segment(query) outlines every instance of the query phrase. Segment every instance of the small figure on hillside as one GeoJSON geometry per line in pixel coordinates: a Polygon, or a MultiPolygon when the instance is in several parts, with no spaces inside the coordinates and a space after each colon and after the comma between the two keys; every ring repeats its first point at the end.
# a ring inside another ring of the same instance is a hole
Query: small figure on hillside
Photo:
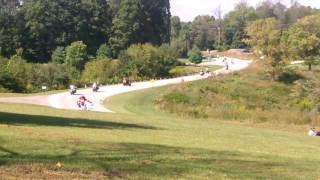
{"type": "Polygon", "coordinates": [[[310,128],[309,132],[308,130],[308,135],[311,136],[320,136],[320,132],[318,131],[314,128],[310,128]]]}

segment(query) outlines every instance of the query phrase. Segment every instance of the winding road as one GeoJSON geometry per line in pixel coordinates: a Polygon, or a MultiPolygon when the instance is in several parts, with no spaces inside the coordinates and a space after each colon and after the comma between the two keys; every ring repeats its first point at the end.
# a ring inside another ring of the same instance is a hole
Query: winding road
{"type": "MultiPolygon", "coordinates": [[[[47,106],[59,109],[79,110],[76,104],[77,99],[78,100],[79,96],[84,95],[88,99],[93,102],[94,106],[92,107],[91,111],[104,112],[113,112],[103,106],[103,101],[107,98],[114,95],[149,88],[156,87],[173,84],[177,84],[183,82],[193,81],[197,80],[204,79],[212,75],[225,74],[236,71],[241,70],[247,67],[251,62],[251,61],[237,59],[231,58],[226,58],[229,65],[229,69],[227,70],[224,68],[215,71],[210,74],[206,74],[202,76],[198,74],[194,75],[176,78],[159,80],[153,81],[132,83],[132,86],[123,86],[122,84],[105,86],[100,87],[99,92],[92,92],[92,88],[77,91],[76,95],[72,95],[68,92],[60,93],[47,96],[16,97],[0,98],[0,102],[20,103],[29,104],[33,104],[47,106]]],[[[212,65],[226,65],[222,58],[217,58],[213,61],[201,63],[205,66],[212,65]]]]}

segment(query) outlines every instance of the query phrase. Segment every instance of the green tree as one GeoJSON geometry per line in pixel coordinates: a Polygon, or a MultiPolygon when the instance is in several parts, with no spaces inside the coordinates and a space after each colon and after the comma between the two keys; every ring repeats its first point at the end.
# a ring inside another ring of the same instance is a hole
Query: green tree
{"type": "Polygon", "coordinates": [[[96,56],[97,59],[105,59],[114,57],[112,55],[112,51],[110,47],[106,44],[102,44],[97,51],[96,56]]]}
{"type": "Polygon", "coordinates": [[[179,17],[178,16],[175,16],[171,17],[171,39],[174,38],[178,38],[180,34],[181,28],[181,22],[179,17]]]}
{"type": "Polygon", "coordinates": [[[256,13],[257,13],[259,19],[263,19],[268,18],[276,17],[274,13],[274,5],[272,1],[273,0],[265,0],[261,2],[260,2],[257,7],[256,9],[256,13]]]}
{"type": "Polygon", "coordinates": [[[113,19],[112,25],[112,35],[108,43],[112,45],[114,55],[118,55],[121,50],[124,50],[132,44],[140,43],[144,43],[148,42],[154,45],[159,45],[165,42],[169,42],[170,38],[170,9],[169,0],[122,0],[120,4],[119,11],[113,19]]]}
{"type": "Polygon", "coordinates": [[[74,0],[70,1],[66,0],[57,0],[53,1],[49,0],[24,0],[21,10],[23,13],[23,17],[25,29],[22,42],[23,47],[26,51],[25,53],[27,58],[31,61],[38,62],[46,62],[50,59],[53,48],[54,49],[58,46],[66,46],[72,42],[77,40],[81,40],[89,46],[88,50],[90,54],[94,55],[100,44],[101,44],[107,40],[109,35],[111,23],[111,17],[106,1],[100,0],[92,0],[88,1],[74,0]]]}
{"type": "Polygon", "coordinates": [[[195,47],[193,49],[188,52],[188,56],[191,62],[195,63],[197,64],[202,62],[203,57],[201,52],[199,48],[195,47]]]}
{"type": "Polygon", "coordinates": [[[243,44],[243,39],[247,37],[245,30],[245,27],[251,22],[255,20],[256,20],[257,16],[255,11],[254,8],[250,7],[245,1],[242,1],[236,5],[235,10],[232,11],[228,14],[227,15],[224,20],[224,26],[223,30],[224,40],[227,45],[232,48],[245,48],[246,46],[244,42],[243,44]]]}
{"type": "Polygon", "coordinates": [[[116,61],[112,61],[108,59],[99,59],[88,62],[85,66],[85,68],[83,72],[82,77],[83,81],[90,83],[94,82],[107,83],[113,80],[113,77],[114,79],[117,72],[118,64],[118,62],[116,61]]]}
{"type": "Polygon", "coordinates": [[[288,35],[289,33],[288,41],[290,52],[293,58],[301,59],[305,61],[306,65],[307,63],[310,71],[312,69],[312,65],[317,64],[319,63],[320,59],[320,15],[311,15],[313,16],[308,16],[301,19],[296,22],[289,30],[288,35]]]}
{"type": "Polygon", "coordinates": [[[28,74],[27,71],[27,63],[22,57],[23,50],[21,49],[17,49],[16,52],[16,54],[14,55],[8,60],[5,69],[6,67],[7,76],[5,76],[9,78],[8,80],[14,81],[9,83],[13,86],[9,88],[14,88],[13,90],[16,92],[22,92],[24,91],[27,84],[27,80],[26,78],[28,74]]]}
{"type": "Polygon", "coordinates": [[[285,63],[284,54],[284,50],[283,43],[281,40],[281,32],[279,28],[277,20],[274,18],[263,19],[257,20],[249,24],[246,30],[249,37],[245,42],[253,48],[254,52],[260,56],[265,56],[265,62],[269,68],[269,72],[273,80],[277,80],[279,75],[282,71],[285,63]]]}
{"type": "MultiPolygon", "coordinates": [[[[131,45],[123,55],[121,56],[120,61],[121,61],[120,65],[122,65],[131,70],[126,74],[130,74],[134,76],[138,76],[142,78],[154,78],[168,76],[169,74],[169,70],[175,65],[177,61],[176,59],[175,52],[171,49],[169,45],[165,44],[160,47],[156,47],[148,43],[146,44],[139,44],[131,45]]],[[[127,70],[122,69],[123,73],[127,70]]]]}
{"type": "Polygon", "coordinates": [[[51,59],[53,63],[58,64],[63,64],[65,62],[66,54],[64,48],[65,47],[59,47],[61,46],[57,47],[53,53],[52,54],[51,59]]]}
{"type": "Polygon", "coordinates": [[[19,0],[0,0],[0,56],[3,56],[8,58],[15,54],[15,50],[21,47],[21,40],[23,36],[24,30],[24,28],[23,15],[21,11],[19,11],[20,5],[19,0]]]}
{"type": "Polygon", "coordinates": [[[72,43],[67,47],[66,48],[66,60],[65,62],[68,67],[72,67],[76,69],[78,71],[82,71],[87,60],[87,54],[86,50],[87,46],[81,41],[77,41],[72,43]]]}
{"type": "Polygon", "coordinates": [[[216,37],[217,33],[218,32],[216,27],[215,18],[212,16],[197,16],[194,20],[191,25],[191,46],[196,46],[203,50],[210,49],[212,48],[212,46],[215,42],[216,37]]]}

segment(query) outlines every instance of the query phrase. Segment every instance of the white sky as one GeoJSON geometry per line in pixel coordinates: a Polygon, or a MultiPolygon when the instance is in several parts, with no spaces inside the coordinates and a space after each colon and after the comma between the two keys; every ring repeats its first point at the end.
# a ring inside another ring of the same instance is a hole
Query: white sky
{"type": "MultiPolygon", "coordinates": [[[[233,9],[235,4],[236,4],[241,0],[170,0],[171,6],[171,12],[173,16],[179,16],[182,21],[191,21],[198,15],[214,15],[215,10],[216,10],[220,5],[223,12],[223,13],[227,13],[233,9]]],[[[303,5],[320,8],[320,0],[299,0],[298,2],[303,5]]],[[[255,7],[259,2],[264,1],[262,0],[247,0],[247,2],[251,5],[255,7]]],[[[291,0],[280,0],[282,3],[288,5],[289,7],[291,0]]],[[[278,0],[273,0],[277,2],[280,1],[278,0]]]]}

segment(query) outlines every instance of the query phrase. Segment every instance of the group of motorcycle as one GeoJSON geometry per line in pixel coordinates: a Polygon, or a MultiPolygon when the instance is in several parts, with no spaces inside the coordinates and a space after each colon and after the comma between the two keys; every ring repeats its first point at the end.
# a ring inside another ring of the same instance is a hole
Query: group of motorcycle
{"type": "MultiPolygon", "coordinates": [[[[88,110],[92,109],[93,105],[93,103],[83,96],[79,97],[79,98],[77,102],[77,105],[80,109],[84,110],[88,110]]],[[[122,81],[123,86],[131,86],[131,80],[130,82],[129,77],[124,77],[122,81]]],[[[70,85],[70,87],[69,91],[71,95],[75,95],[77,91],[77,87],[74,85],[70,85]]],[[[95,83],[92,84],[92,91],[94,92],[98,92],[99,88],[99,84],[95,82],[95,83]]]]}

